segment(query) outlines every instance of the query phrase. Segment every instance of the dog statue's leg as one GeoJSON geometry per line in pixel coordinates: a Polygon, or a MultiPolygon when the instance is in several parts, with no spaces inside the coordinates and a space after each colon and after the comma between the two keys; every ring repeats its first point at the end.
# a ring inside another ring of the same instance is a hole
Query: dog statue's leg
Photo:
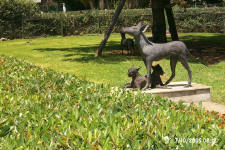
{"type": "Polygon", "coordinates": [[[128,54],[131,55],[131,45],[129,43],[128,48],[128,54]]]}
{"type": "Polygon", "coordinates": [[[147,70],[146,58],[145,59],[142,55],[142,59],[145,65],[145,66],[147,70]]]}
{"type": "Polygon", "coordinates": [[[185,57],[181,57],[183,58],[180,58],[181,63],[185,68],[188,72],[188,74],[189,78],[188,83],[185,87],[190,87],[191,86],[192,76],[192,72],[189,66],[186,58],[185,57]]]}
{"type": "Polygon", "coordinates": [[[123,54],[124,46],[122,44],[122,56],[123,54]]]}
{"type": "Polygon", "coordinates": [[[132,39],[132,47],[131,45],[132,51],[132,56],[134,56],[134,43],[132,39]]]}
{"type": "Polygon", "coordinates": [[[171,71],[172,73],[170,77],[166,82],[164,85],[166,85],[170,83],[171,81],[175,76],[175,70],[178,58],[176,57],[170,57],[170,63],[171,71]]]}
{"type": "Polygon", "coordinates": [[[147,72],[147,83],[143,89],[141,90],[145,90],[151,87],[151,72],[152,64],[152,60],[151,59],[147,59],[146,62],[147,68],[146,66],[147,72]]]}

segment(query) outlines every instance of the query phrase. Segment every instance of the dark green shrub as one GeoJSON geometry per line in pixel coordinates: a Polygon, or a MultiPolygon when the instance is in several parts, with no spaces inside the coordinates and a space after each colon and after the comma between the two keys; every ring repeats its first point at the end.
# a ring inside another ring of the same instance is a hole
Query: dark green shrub
{"type": "MultiPolygon", "coordinates": [[[[45,22],[40,21],[35,23],[33,19],[27,20],[27,23],[33,24],[32,28],[29,28],[29,26],[25,25],[27,30],[24,32],[31,33],[39,29],[42,29],[38,33],[42,34],[32,34],[35,35],[60,35],[58,34],[65,35],[77,34],[90,33],[104,33],[109,25],[114,12],[113,10],[109,10],[99,11],[88,11],[70,12],[65,14],[59,13],[44,14],[39,17],[41,21],[45,17],[45,22]],[[48,25],[43,27],[43,23],[48,25]]],[[[174,11],[178,32],[224,32],[225,8],[190,8],[185,12],[181,9],[175,8],[174,11]]],[[[137,24],[140,21],[147,23],[151,26],[152,18],[151,9],[133,9],[131,10],[123,10],[118,20],[114,29],[114,32],[119,32],[120,27],[125,26],[129,26],[137,24]]],[[[151,31],[151,29],[148,30],[151,31]]]]}
{"type": "Polygon", "coordinates": [[[225,23],[224,25],[225,17],[225,10],[222,11],[218,10],[209,9],[201,8],[202,9],[196,8],[191,8],[193,9],[188,9],[185,13],[183,12],[179,12],[179,11],[175,13],[175,16],[177,28],[179,32],[202,32],[223,33],[225,30],[225,23]]]}
{"type": "Polygon", "coordinates": [[[22,35],[22,30],[23,18],[30,17],[34,15],[38,12],[38,9],[36,5],[33,1],[29,0],[1,0],[0,3],[0,37],[15,38],[20,38],[22,35]]]}
{"type": "MultiPolygon", "coordinates": [[[[90,10],[86,11],[80,11],[64,13],[49,13],[39,14],[34,17],[27,17],[23,23],[23,32],[24,37],[40,36],[47,35],[73,35],[89,33],[104,33],[109,25],[112,17],[114,14],[114,10],[104,10],[100,11],[96,10],[90,10]]],[[[174,13],[178,31],[181,32],[220,32],[220,33],[225,31],[225,26],[224,22],[225,18],[225,8],[213,7],[215,8],[188,8],[185,13],[183,9],[177,8],[174,9],[174,13]]],[[[118,32],[122,26],[129,26],[137,24],[140,21],[150,24],[150,28],[152,23],[152,18],[151,9],[124,9],[121,14],[114,28],[114,32],[118,32]]],[[[8,34],[6,31],[5,33],[7,36],[8,34]]],[[[149,28],[149,32],[152,30],[149,28]]]]}

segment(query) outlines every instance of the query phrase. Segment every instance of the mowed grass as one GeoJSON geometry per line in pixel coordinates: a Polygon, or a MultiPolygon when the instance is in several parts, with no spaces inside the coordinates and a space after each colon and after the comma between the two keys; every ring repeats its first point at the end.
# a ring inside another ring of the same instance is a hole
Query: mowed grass
{"type": "MultiPolygon", "coordinates": [[[[80,78],[97,83],[108,83],[114,86],[122,86],[131,79],[127,77],[127,71],[132,64],[136,66],[140,66],[144,67],[140,70],[141,74],[146,74],[146,70],[140,56],[133,56],[114,54],[114,52],[120,51],[120,34],[112,34],[104,51],[103,57],[95,58],[94,55],[99,44],[103,37],[103,35],[89,35],[65,37],[52,37],[32,39],[12,40],[10,41],[0,42],[0,54],[11,56],[21,59],[25,59],[27,62],[31,62],[39,66],[44,67],[51,68],[56,71],[61,72],[66,72],[74,74],[80,78]]],[[[209,57],[207,57],[202,60],[199,55],[200,59],[189,59],[189,63],[193,73],[193,82],[201,83],[207,85],[212,86],[211,95],[214,102],[225,103],[225,61],[219,57],[214,61],[218,61],[209,65],[204,61],[209,57]]],[[[201,54],[201,50],[220,51],[223,56],[225,34],[198,33],[189,33],[185,34],[180,34],[180,40],[185,42],[190,49],[200,55],[201,54]]],[[[187,81],[188,77],[187,72],[179,62],[176,69],[176,78],[172,81],[187,81]]],[[[169,77],[171,73],[170,71],[169,60],[163,60],[158,62],[154,62],[160,64],[166,73],[163,77],[162,77],[165,82],[169,77]]]]}

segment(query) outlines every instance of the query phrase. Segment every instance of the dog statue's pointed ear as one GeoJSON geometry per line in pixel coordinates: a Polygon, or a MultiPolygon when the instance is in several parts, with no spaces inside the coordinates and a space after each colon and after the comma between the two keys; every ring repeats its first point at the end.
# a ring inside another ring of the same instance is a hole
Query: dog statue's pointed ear
{"type": "Polygon", "coordinates": [[[160,67],[160,65],[158,64],[154,67],[160,67]]]}
{"type": "Polygon", "coordinates": [[[156,66],[152,66],[152,67],[154,70],[156,66]]]}
{"type": "Polygon", "coordinates": [[[148,25],[144,25],[139,29],[143,32],[144,32],[148,29],[149,25],[147,24],[148,25]]]}
{"type": "Polygon", "coordinates": [[[135,70],[139,71],[139,69],[143,68],[140,66],[135,70]]]}

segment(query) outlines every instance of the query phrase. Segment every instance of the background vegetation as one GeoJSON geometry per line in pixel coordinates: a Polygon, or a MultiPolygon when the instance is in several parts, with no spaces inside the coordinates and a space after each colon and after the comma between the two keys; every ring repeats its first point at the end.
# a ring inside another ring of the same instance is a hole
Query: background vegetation
{"type": "MultiPolygon", "coordinates": [[[[69,10],[74,10],[93,9],[101,9],[99,10],[108,9],[115,9],[117,6],[120,0],[72,0],[74,1],[68,0],[54,0],[54,2],[57,2],[62,3],[62,2],[66,3],[69,10]]],[[[223,6],[223,0],[171,0],[171,3],[176,2],[176,3],[180,3],[180,6],[185,7],[192,7],[192,6],[196,7],[196,6],[200,7],[211,6],[216,4],[218,6],[223,6]]],[[[129,9],[138,8],[146,8],[150,6],[151,0],[126,0],[125,7],[125,8],[129,9]]]]}
{"type": "MultiPolygon", "coordinates": [[[[69,12],[65,14],[60,12],[50,13],[41,13],[39,7],[34,3],[30,1],[20,0],[13,1],[7,0],[0,0],[0,37],[4,37],[12,39],[19,38],[27,38],[36,36],[59,35],[74,35],[88,33],[100,33],[104,32],[109,25],[113,14],[114,14],[114,10],[91,10],[83,11],[69,12]]],[[[186,12],[178,7],[174,9],[175,16],[175,20],[177,25],[178,32],[212,32],[216,33],[220,32],[225,33],[225,26],[224,22],[225,18],[225,8],[223,7],[213,8],[215,7],[205,8],[188,8],[186,12]]],[[[152,21],[152,15],[150,7],[149,9],[131,9],[123,10],[115,27],[114,32],[119,32],[120,26],[130,26],[136,24],[140,21],[147,23],[151,25],[152,21]]]]}
{"type": "MultiPolygon", "coordinates": [[[[125,90],[121,88],[126,82],[130,80],[127,76],[127,70],[132,64],[143,67],[142,74],[146,72],[142,61],[139,56],[120,56],[120,34],[113,34],[107,44],[103,57],[95,58],[94,54],[103,35],[99,34],[89,35],[84,36],[54,37],[5,41],[0,41],[0,141],[0,149],[135,149],[225,149],[225,116],[218,113],[205,111],[201,106],[196,108],[192,104],[188,107],[180,103],[178,105],[164,98],[143,94],[139,91],[135,92],[125,90]]],[[[96,10],[66,13],[42,13],[37,5],[28,0],[0,0],[0,37],[15,38],[54,35],[81,35],[85,33],[101,33],[109,24],[113,11],[109,10],[101,11],[96,10]]],[[[190,65],[193,71],[193,81],[212,86],[212,100],[224,104],[225,94],[225,81],[224,34],[196,33],[180,34],[182,42],[183,40],[196,58],[189,59],[190,65]]],[[[224,18],[225,8],[207,8],[195,9],[191,8],[184,12],[180,9],[175,9],[178,31],[183,32],[224,32],[224,18]]],[[[135,24],[139,21],[151,24],[151,9],[141,10],[124,10],[115,28],[116,33],[121,26],[127,26],[135,24]]],[[[100,2],[113,2],[111,7],[115,8],[119,0],[84,0],[78,1],[60,0],[57,2],[80,2],[70,6],[71,10],[95,8],[104,9],[100,2]]],[[[127,0],[126,8],[134,8],[146,6],[147,0],[127,0]]],[[[175,80],[187,80],[187,73],[179,63],[175,80]]],[[[169,60],[158,61],[166,73],[162,78],[164,82],[170,74],[169,60]]],[[[187,0],[194,3],[199,2],[213,2],[222,0],[187,0]]]]}
{"type": "MultiPolygon", "coordinates": [[[[0,15],[5,16],[5,17],[1,17],[0,21],[3,23],[0,29],[0,36],[4,37],[13,38],[25,38],[37,36],[56,35],[74,35],[88,33],[101,33],[105,31],[110,23],[114,11],[110,10],[98,11],[99,10],[90,11],[72,12],[64,14],[65,13],[53,13],[41,14],[34,16],[28,15],[32,17],[22,17],[23,15],[18,16],[17,11],[15,16],[11,15],[11,18],[20,18],[13,21],[8,20],[5,11],[0,11],[0,15]],[[13,27],[18,27],[14,30],[12,30],[13,27]]],[[[225,17],[225,8],[191,8],[184,12],[179,9],[175,9],[175,17],[177,28],[179,32],[212,32],[216,33],[221,32],[225,32],[225,27],[224,23],[225,17]]],[[[147,23],[151,25],[152,21],[151,10],[147,9],[139,10],[141,9],[134,9],[130,10],[123,10],[119,18],[115,27],[114,32],[119,32],[120,27],[125,26],[130,26],[136,24],[140,21],[147,23]]],[[[149,31],[152,29],[150,27],[149,31]]]]}
{"type": "Polygon", "coordinates": [[[195,149],[199,148],[212,149],[224,149],[225,139],[224,117],[218,114],[206,112],[202,109],[191,106],[187,107],[181,104],[175,105],[174,103],[162,98],[138,93],[128,92],[119,88],[112,88],[106,84],[96,84],[78,79],[75,75],[59,73],[48,69],[43,69],[23,61],[19,61],[11,57],[6,57],[0,56],[0,112],[0,149],[75,149],[173,149],[177,148],[182,149],[195,149]]]}
{"type": "Polygon", "coordinates": [[[32,1],[26,0],[1,0],[0,3],[0,37],[21,38],[22,36],[23,25],[22,27],[24,17],[27,16],[31,17],[35,15],[36,14],[40,13],[39,9],[36,4],[32,1]]]}

